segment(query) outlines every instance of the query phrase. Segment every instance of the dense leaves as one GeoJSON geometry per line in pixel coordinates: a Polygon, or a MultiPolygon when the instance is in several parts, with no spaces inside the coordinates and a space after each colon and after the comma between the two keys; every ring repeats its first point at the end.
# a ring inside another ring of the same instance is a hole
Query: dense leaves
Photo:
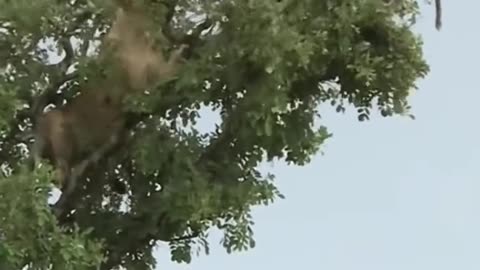
{"type": "Polygon", "coordinates": [[[0,263],[1,269],[11,270],[19,269],[26,264],[32,263],[33,269],[47,269],[51,266],[55,269],[69,269],[73,270],[90,269],[104,260],[101,254],[100,244],[88,237],[88,231],[81,232],[78,227],[73,227],[67,231],[57,226],[57,222],[46,203],[50,191],[49,180],[52,176],[44,170],[39,171],[35,174],[28,173],[23,169],[13,176],[6,178],[0,176],[0,263]]]}
{"type": "Polygon", "coordinates": [[[127,145],[89,170],[75,194],[76,206],[74,213],[57,222],[49,212],[47,203],[50,175],[40,169],[32,173],[25,170],[27,136],[23,135],[42,108],[38,108],[39,97],[57,106],[79,91],[78,83],[109,67],[97,65],[95,47],[111,21],[115,5],[113,1],[95,0],[50,1],[4,0],[0,3],[0,64],[3,71],[0,80],[0,160],[4,177],[0,179],[0,263],[7,265],[30,265],[32,269],[86,269],[103,261],[101,267],[107,270],[119,265],[132,269],[151,269],[156,265],[151,251],[157,241],[170,241],[172,260],[190,262],[192,251],[200,247],[208,251],[207,232],[215,227],[224,232],[223,246],[230,252],[254,247],[251,210],[255,205],[268,204],[281,195],[274,185],[272,176],[260,173],[257,167],[262,161],[282,159],[297,165],[306,164],[330,135],[325,127],[318,124],[318,106],[331,106],[340,113],[350,104],[357,109],[359,120],[368,120],[370,113],[379,112],[384,116],[409,113],[408,96],[415,87],[415,81],[427,74],[428,68],[423,58],[420,38],[411,31],[411,23],[418,11],[416,0],[404,0],[401,5],[385,5],[383,0],[330,0],[198,1],[190,0],[138,1],[138,5],[148,5],[151,29],[166,51],[184,42],[190,45],[184,65],[178,78],[148,90],[147,96],[134,98],[130,104],[132,135],[127,145]],[[221,121],[214,131],[204,134],[198,130],[197,121],[205,107],[220,113],[221,121]],[[195,31],[202,22],[211,26],[196,37],[195,31]],[[120,182],[126,190],[125,196],[117,193],[120,182]],[[136,118],[138,111],[150,116],[136,118]]]}

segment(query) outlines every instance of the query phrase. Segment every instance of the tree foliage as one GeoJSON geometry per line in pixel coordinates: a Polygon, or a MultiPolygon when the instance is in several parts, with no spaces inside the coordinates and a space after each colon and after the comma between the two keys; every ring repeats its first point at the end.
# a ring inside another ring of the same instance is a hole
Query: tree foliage
{"type": "Polygon", "coordinates": [[[255,205],[267,205],[282,196],[273,183],[273,176],[259,172],[258,165],[265,160],[282,160],[299,165],[305,165],[331,135],[324,126],[317,124],[319,106],[329,106],[341,113],[350,105],[357,109],[359,121],[368,120],[371,113],[379,113],[385,117],[408,113],[408,98],[417,80],[427,74],[428,68],[422,54],[422,40],[410,29],[418,12],[417,0],[404,0],[401,5],[385,5],[383,1],[369,0],[265,0],[261,1],[239,0],[205,1],[187,0],[137,1],[142,5],[149,5],[149,17],[165,51],[186,41],[190,46],[179,77],[148,91],[148,95],[136,98],[130,105],[132,128],[129,143],[88,170],[75,194],[77,202],[74,213],[57,221],[47,205],[51,181],[50,167],[29,171],[25,168],[28,142],[23,130],[29,130],[38,108],[39,99],[58,106],[79,91],[78,82],[107,67],[95,65],[95,47],[112,20],[114,2],[102,0],[77,0],[65,1],[43,0],[0,0],[0,63],[2,70],[0,81],[0,159],[3,176],[0,181],[0,262],[15,269],[26,265],[36,269],[94,269],[94,265],[108,270],[120,265],[130,269],[152,269],[156,265],[151,251],[157,241],[170,242],[172,261],[191,262],[193,252],[199,248],[208,252],[208,229],[217,228],[224,233],[223,246],[230,252],[254,247],[251,210],[255,205]],[[201,111],[206,106],[220,113],[221,121],[213,132],[201,133],[196,125],[201,111]],[[115,193],[115,182],[126,186],[126,195],[115,193]],[[199,34],[196,30],[201,22],[210,26],[199,34]]]}

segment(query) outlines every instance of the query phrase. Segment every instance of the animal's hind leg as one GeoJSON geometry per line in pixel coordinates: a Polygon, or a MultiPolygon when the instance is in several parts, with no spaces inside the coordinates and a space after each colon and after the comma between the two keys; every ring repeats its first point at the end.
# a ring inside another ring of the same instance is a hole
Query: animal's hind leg
{"type": "Polygon", "coordinates": [[[56,168],[55,173],[56,179],[63,193],[66,190],[70,184],[69,181],[70,175],[70,171],[71,169],[66,161],[62,160],[58,160],[56,164],[56,168]]]}
{"type": "Polygon", "coordinates": [[[33,171],[35,169],[36,169],[40,162],[42,157],[42,154],[45,150],[45,148],[47,144],[45,138],[41,137],[40,135],[36,135],[34,138],[34,142],[31,146],[30,153],[30,157],[28,161],[28,165],[29,169],[33,171]]]}
{"type": "Polygon", "coordinates": [[[75,181],[72,181],[71,172],[71,168],[69,167],[67,162],[61,160],[57,162],[56,175],[57,181],[59,181],[61,186],[62,193],[60,197],[53,207],[54,213],[58,218],[62,214],[67,207],[68,201],[75,188],[75,181]]]}

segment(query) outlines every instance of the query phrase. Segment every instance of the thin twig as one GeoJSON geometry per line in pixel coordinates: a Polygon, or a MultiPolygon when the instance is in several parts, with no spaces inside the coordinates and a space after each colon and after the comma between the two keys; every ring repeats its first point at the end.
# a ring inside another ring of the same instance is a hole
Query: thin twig
{"type": "Polygon", "coordinates": [[[172,242],[181,241],[195,238],[199,236],[200,236],[200,232],[198,231],[196,231],[190,234],[174,238],[173,238],[168,241],[172,242]]]}
{"type": "Polygon", "coordinates": [[[435,0],[436,17],[435,21],[436,29],[439,30],[441,29],[442,23],[442,11],[441,0],[435,0]]]}

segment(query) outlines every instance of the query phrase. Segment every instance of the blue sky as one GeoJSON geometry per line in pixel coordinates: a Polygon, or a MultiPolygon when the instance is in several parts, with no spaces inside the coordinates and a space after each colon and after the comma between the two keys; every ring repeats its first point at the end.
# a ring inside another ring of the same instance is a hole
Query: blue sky
{"type": "Polygon", "coordinates": [[[254,212],[257,247],[247,252],[228,255],[218,243],[219,237],[213,235],[211,255],[196,257],[190,265],[170,263],[168,246],[161,244],[158,248],[158,269],[178,270],[251,269],[278,269],[373,270],[480,269],[480,143],[479,112],[480,90],[478,86],[480,71],[479,1],[443,1],[444,25],[441,33],[435,30],[433,22],[433,6],[423,5],[423,13],[416,28],[423,35],[425,43],[424,51],[432,70],[426,79],[419,81],[419,90],[412,97],[413,112],[417,119],[413,121],[406,117],[386,118],[374,117],[368,123],[357,123],[354,112],[338,116],[329,106],[324,109],[323,122],[335,136],[327,142],[324,148],[325,155],[318,155],[309,166],[296,167],[279,164],[269,167],[277,176],[277,185],[287,197],[271,206],[259,208],[254,212]]]}

